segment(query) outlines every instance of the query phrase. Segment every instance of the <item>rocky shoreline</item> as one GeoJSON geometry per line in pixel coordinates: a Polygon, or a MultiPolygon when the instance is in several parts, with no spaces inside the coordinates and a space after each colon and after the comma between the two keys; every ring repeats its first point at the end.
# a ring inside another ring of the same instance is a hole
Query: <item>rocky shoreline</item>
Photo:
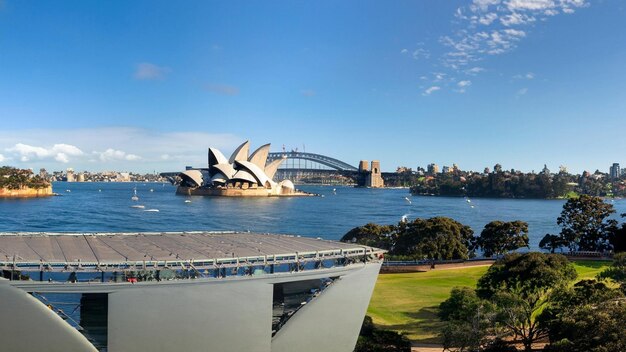
{"type": "Polygon", "coordinates": [[[52,191],[52,186],[40,188],[36,188],[24,187],[17,189],[0,188],[0,198],[32,198],[53,196],[54,194],[52,191]]]}

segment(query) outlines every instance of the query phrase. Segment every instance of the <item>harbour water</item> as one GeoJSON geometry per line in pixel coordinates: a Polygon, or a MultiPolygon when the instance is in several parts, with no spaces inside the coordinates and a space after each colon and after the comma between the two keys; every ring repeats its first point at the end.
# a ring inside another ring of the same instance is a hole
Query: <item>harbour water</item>
{"type": "MultiPolygon", "coordinates": [[[[531,249],[537,249],[539,241],[547,233],[559,233],[556,219],[561,212],[564,200],[472,199],[410,196],[407,189],[366,189],[330,186],[299,186],[302,190],[319,194],[324,197],[262,198],[188,197],[175,195],[175,187],[169,184],[143,183],[72,183],[58,182],[53,184],[53,190],[61,196],[47,198],[0,200],[0,232],[22,231],[43,232],[114,232],[153,231],[232,230],[291,234],[337,240],[352,228],[371,222],[382,224],[395,224],[404,216],[411,220],[417,217],[447,216],[470,226],[478,234],[485,224],[493,220],[523,220],[529,223],[531,249]],[[137,188],[138,201],[131,200],[134,188],[137,188]]],[[[617,214],[626,213],[626,200],[609,200],[615,207],[617,214]]]]}

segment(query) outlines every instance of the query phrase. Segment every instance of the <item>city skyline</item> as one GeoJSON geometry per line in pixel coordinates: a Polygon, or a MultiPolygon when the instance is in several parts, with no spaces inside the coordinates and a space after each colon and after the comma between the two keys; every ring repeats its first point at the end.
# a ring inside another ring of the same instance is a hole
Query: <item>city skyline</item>
{"type": "Polygon", "coordinates": [[[562,0],[500,0],[397,2],[320,2],[313,4],[285,2],[257,3],[187,3],[184,9],[168,2],[90,3],[68,1],[51,3],[0,0],[0,31],[7,34],[0,43],[0,113],[4,125],[0,132],[0,164],[24,168],[56,170],[124,170],[136,172],[177,171],[188,165],[205,166],[207,148],[212,145],[228,153],[245,140],[270,140],[274,151],[298,149],[332,156],[356,166],[361,159],[380,160],[383,171],[393,171],[399,166],[458,165],[461,169],[479,171],[500,162],[504,169],[541,170],[546,163],[552,171],[565,164],[572,173],[607,169],[614,161],[622,164],[626,141],[621,135],[626,104],[625,88],[626,28],[620,26],[625,4],[612,1],[562,0]]]}

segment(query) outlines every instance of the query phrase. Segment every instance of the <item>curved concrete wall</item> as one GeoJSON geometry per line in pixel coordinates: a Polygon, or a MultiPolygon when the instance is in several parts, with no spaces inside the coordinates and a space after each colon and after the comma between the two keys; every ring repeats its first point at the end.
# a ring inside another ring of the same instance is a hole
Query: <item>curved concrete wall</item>
{"type": "Polygon", "coordinates": [[[27,293],[9,285],[9,280],[0,279],[0,296],[2,301],[0,305],[0,351],[43,352],[97,352],[94,346],[79,332],[68,324],[49,308],[27,293]]]}
{"type": "Polygon", "coordinates": [[[288,352],[292,351],[307,352],[333,351],[342,352],[350,352],[354,349],[380,268],[380,264],[373,263],[339,278],[318,297],[299,310],[277,333],[272,342],[272,352],[288,352]]]}

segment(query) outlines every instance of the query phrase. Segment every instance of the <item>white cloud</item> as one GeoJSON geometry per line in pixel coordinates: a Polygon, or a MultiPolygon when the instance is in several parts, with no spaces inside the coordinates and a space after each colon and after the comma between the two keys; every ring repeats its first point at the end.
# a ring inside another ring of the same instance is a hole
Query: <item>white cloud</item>
{"type": "Polygon", "coordinates": [[[510,11],[539,10],[544,10],[553,8],[557,5],[554,0],[508,0],[505,4],[510,11]]]}
{"type": "Polygon", "coordinates": [[[37,169],[43,167],[52,170],[72,167],[76,170],[97,170],[172,171],[183,169],[187,165],[195,165],[202,166],[206,164],[206,151],[209,146],[217,148],[225,152],[233,149],[242,142],[243,138],[228,134],[212,133],[197,131],[164,132],[146,129],[123,127],[109,127],[105,128],[38,130],[0,130],[0,149],[5,161],[9,161],[17,167],[37,169]],[[65,142],[54,144],[59,141],[65,142]]]}
{"type": "MultiPolygon", "coordinates": [[[[484,67],[478,67],[478,63],[486,60],[489,56],[505,54],[515,50],[520,42],[531,34],[532,25],[537,22],[544,22],[553,17],[563,13],[571,13],[576,9],[588,6],[588,0],[474,0],[455,10],[453,23],[454,29],[452,33],[439,37],[439,43],[446,48],[432,67],[442,67],[449,77],[459,77],[462,81],[464,76],[476,76],[484,71],[484,67]]],[[[431,85],[446,87],[447,85],[436,84],[442,79],[436,77],[431,80],[431,85]]],[[[532,79],[531,76],[524,79],[532,79]]]]}
{"type": "Polygon", "coordinates": [[[529,72],[525,74],[518,74],[512,77],[515,79],[524,79],[531,80],[535,78],[535,74],[533,72],[529,72]]]}
{"type": "MultiPolygon", "coordinates": [[[[421,48],[415,48],[410,55],[414,60],[426,59],[430,58],[430,53],[428,50],[421,48]]],[[[405,48],[400,51],[401,54],[405,55],[409,55],[409,50],[405,48]]]]}
{"type": "Polygon", "coordinates": [[[528,88],[522,88],[517,91],[516,96],[520,96],[524,95],[528,92],[528,88]]]}
{"type": "Polygon", "coordinates": [[[465,87],[469,86],[473,83],[471,81],[467,80],[462,80],[464,81],[459,81],[457,84],[457,86],[462,88],[465,87]]]}
{"type": "Polygon", "coordinates": [[[426,50],[421,48],[417,48],[419,49],[414,50],[412,54],[412,57],[416,60],[420,60],[418,59],[423,58],[427,59],[430,57],[430,53],[426,50]]]}
{"type": "Polygon", "coordinates": [[[424,91],[423,95],[427,96],[428,95],[432,95],[430,94],[441,89],[441,87],[437,86],[431,86],[424,91]]]}
{"type": "Polygon", "coordinates": [[[484,12],[489,10],[489,8],[498,5],[502,1],[498,0],[474,0],[470,6],[470,9],[474,12],[484,12]]]}
{"type": "Polygon", "coordinates": [[[21,162],[28,162],[32,160],[38,160],[53,159],[60,162],[65,163],[69,162],[69,157],[79,156],[84,154],[78,147],[66,144],[55,144],[51,147],[45,148],[47,147],[34,146],[22,143],[17,143],[13,146],[5,149],[5,151],[10,153],[17,157],[21,162]]]}
{"type": "Polygon", "coordinates": [[[0,154],[0,163],[3,162],[5,162],[7,159],[4,155],[0,154]]]}
{"type": "Polygon", "coordinates": [[[473,67],[465,71],[465,74],[470,75],[475,75],[479,74],[479,73],[484,71],[484,68],[480,67],[473,67]]]}
{"type": "Polygon", "coordinates": [[[485,15],[480,17],[478,21],[480,23],[484,25],[489,25],[498,18],[498,15],[495,13],[489,13],[485,15]]]}
{"type": "Polygon", "coordinates": [[[150,63],[146,62],[142,62],[137,65],[134,75],[134,78],[138,80],[159,80],[164,79],[167,74],[171,71],[168,67],[163,67],[150,63]]]}
{"type": "Polygon", "coordinates": [[[98,154],[100,161],[105,162],[114,161],[118,161],[122,160],[131,161],[139,160],[141,158],[134,154],[128,154],[121,150],[117,150],[110,148],[103,152],[94,152],[94,154],[98,154]]]}

